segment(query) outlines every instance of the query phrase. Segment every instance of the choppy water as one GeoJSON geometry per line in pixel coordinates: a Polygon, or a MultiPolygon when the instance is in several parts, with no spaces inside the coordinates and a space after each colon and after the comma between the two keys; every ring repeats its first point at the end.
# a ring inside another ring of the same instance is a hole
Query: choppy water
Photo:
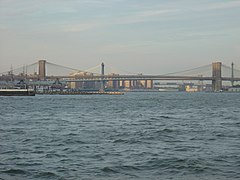
{"type": "Polygon", "coordinates": [[[128,93],[123,96],[90,95],[62,96],[11,97],[0,97],[0,180],[24,179],[65,179],[69,180],[82,179],[204,179],[240,179],[240,94],[208,93],[128,93]]]}

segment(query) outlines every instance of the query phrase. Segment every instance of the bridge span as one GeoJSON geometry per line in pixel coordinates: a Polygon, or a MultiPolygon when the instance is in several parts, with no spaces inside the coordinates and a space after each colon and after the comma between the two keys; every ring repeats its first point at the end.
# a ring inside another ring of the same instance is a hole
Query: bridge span
{"type": "MultiPolygon", "coordinates": [[[[222,77],[222,63],[220,62],[216,62],[212,63],[212,75],[211,77],[205,76],[180,76],[160,75],[141,75],[143,74],[137,75],[121,75],[117,74],[107,75],[104,74],[104,66],[102,63],[102,74],[100,75],[85,75],[79,76],[81,75],[69,76],[59,76],[54,78],[62,79],[66,82],[75,82],[94,81],[102,81],[103,83],[106,81],[125,81],[146,80],[152,80],[150,81],[159,80],[165,80],[176,81],[180,80],[207,81],[212,81],[212,87],[213,91],[220,91],[222,88],[222,81],[228,81],[232,82],[236,81],[240,81],[240,78],[228,77],[222,77]]],[[[50,78],[52,77],[48,77],[46,78],[50,78]]]]}
{"type": "Polygon", "coordinates": [[[23,79],[28,80],[28,84],[35,84],[40,81],[42,81],[41,84],[48,84],[47,80],[57,81],[66,83],[79,82],[101,82],[101,88],[104,88],[104,83],[107,82],[112,81],[116,82],[120,81],[124,82],[125,81],[150,81],[152,82],[156,80],[177,81],[182,80],[182,81],[186,80],[191,81],[212,81],[212,91],[218,91],[222,90],[222,81],[229,81],[233,83],[235,81],[240,81],[240,77],[234,77],[234,71],[232,63],[232,68],[231,77],[227,76],[223,77],[222,74],[222,68],[224,65],[220,62],[213,62],[211,65],[211,72],[212,76],[194,75],[148,75],[138,74],[134,75],[118,74],[105,74],[105,67],[103,63],[101,65],[101,73],[93,73],[84,71],[80,71],[75,69],[68,68],[77,72],[75,73],[64,75],[57,75],[46,75],[50,73],[46,71],[49,69],[45,67],[48,65],[57,66],[62,67],[62,66],[50,63],[45,60],[40,60],[32,65],[38,65],[38,72],[31,75],[26,74],[17,75],[12,73],[8,73],[8,75],[0,76],[0,80],[2,79],[8,80],[12,78],[17,79],[23,79]]]}

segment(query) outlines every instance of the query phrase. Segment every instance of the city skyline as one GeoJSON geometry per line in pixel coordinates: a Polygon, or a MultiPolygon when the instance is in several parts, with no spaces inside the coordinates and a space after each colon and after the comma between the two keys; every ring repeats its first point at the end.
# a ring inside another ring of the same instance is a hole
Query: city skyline
{"type": "Polygon", "coordinates": [[[94,66],[102,62],[121,69],[131,72],[141,72],[147,74],[157,74],[177,71],[212,63],[214,61],[220,61],[229,65],[234,62],[237,68],[240,67],[239,54],[240,56],[240,24],[238,18],[240,15],[240,1],[236,0],[215,0],[193,1],[187,0],[170,2],[153,0],[149,1],[143,0],[138,1],[134,0],[130,1],[122,0],[69,0],[71,1],[58,0],[46,1],[24,0],[20,1],[14,0],[0,0],[0,37],[1,41],[0,46],[0,72],[10,69],[11,65],[18,67],[24,64],[30,64],[40,59],[45,59],[52,62],[80,69],[86,69],[94,66]]]}

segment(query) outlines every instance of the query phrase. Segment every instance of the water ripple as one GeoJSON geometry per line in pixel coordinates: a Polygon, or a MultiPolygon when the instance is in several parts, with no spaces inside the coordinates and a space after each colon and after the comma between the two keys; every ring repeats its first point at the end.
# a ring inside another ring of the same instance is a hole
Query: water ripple
{"type": "Polygon", "coordinates": [[[23,97],[6,97],[0,104],[0,179],[9,180],[18,179],[22,180],[29,179],[65,179],[69,180],[82,179],[114,179],[118,180],[125,179],[177,179],[181,180],[192,179],[220,180],[225,179],[240,179],[240,158],[239,154],[240,130],[240,108],[239,104],[240,98],[239,94],[209,93],[127,93],[123,96],[37,96],[33,98],[23,97]]]}

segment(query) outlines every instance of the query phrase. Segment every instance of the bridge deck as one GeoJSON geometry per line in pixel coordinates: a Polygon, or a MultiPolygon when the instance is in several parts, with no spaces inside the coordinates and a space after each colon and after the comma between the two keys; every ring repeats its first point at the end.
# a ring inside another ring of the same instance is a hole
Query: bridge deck
{"type": "MultiPolygon", "coordinates": [[[[65,79],[63,80],[68,82],[89,81],[96,81],[107,80],[105,81],[112,80],[195,80],[206,81],[210,81],[214,80],[214,77],[210,77],[194,76],[174,76],[156,75],[103,75],[105,76],[100,75],[97,75],[93,76],[51,76],[46,78],[50,79],[55,78],[61,79],[65,79]]],[[[222,77],[222,80],[225,81],[240,81],[240,78],[222,77]]]]}

